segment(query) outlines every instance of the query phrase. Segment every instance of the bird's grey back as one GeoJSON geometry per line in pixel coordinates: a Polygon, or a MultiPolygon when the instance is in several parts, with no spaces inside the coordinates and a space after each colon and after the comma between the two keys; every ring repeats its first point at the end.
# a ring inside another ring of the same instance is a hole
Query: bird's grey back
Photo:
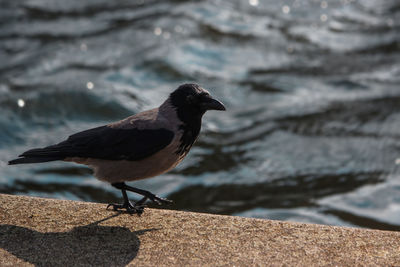
{"type": "Polygon", "coordinates": [[[69,160],[88,165],[94,169],[95,176],[101,180],[107,181],[112,183],[117,182],[141,179],[158,175],[168,171],[173,168],[183,160],[187,153],[181,154],[177,152],[181,146],[181,142],[183,131],[180,127],[182,123],[178,118],[175,109],[168,99],[158,108],[143,112],[129,117],[120,121],[110,124],[109,127],[120,129],[166,129],[174,132],[174,136],[170,144],[150,157],[145,158],[138,161],[131,161],[123,160],[118,162],[101,159],[91,158],[87,159],[77,158],[71,158],[69,160]]]}
{"type": "Polygon", "coordinates": [[[127,129],[134,129],[132,128],[141,129],[158,129],[162,128],[174,131],[177,131],[181,123],[182,123],[177,116],[175,108],[171,103],[168,98],[160,107],[145,111],[128,117],[122,120],[112,123],[107,125],[112,128],[127,129]]]}

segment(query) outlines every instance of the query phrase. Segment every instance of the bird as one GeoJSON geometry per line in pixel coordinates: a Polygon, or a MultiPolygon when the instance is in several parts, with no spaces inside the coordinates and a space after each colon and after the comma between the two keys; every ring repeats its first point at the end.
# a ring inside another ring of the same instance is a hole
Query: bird
{"type": "Polygon", "coordinates": [[[136,114],[116,122],[82,131],[69,136],[65,141],[42,148],[31,149],[19,155],[17,159],[9,161],[8,165],[31,163],[38,163],[54,161],[60,161],[73,162],[86,165],[93,170],[93,175],[101,181],[110,183],[114,188],[121,190],[124,203],[110,203],[107,208],[112,207],[114,211],[124,211],[131,213],[142,214],[145,207],[144,203],[149,200],[160,205],[173,202],[147,191],[127,185],[126,182],[149,178],[165,173],[177,166],[185,157],[199,136],[203,115],[209,110],[217,110],[222,111],[226,110],[224,104],[211,96],[209,92],[197,84],[188,83],[181,85],[171,93],[168,97],[159,107],[136,114]],[[140,200],[132,204],[128,198],[127,191],[143,196],[140,200]]]}

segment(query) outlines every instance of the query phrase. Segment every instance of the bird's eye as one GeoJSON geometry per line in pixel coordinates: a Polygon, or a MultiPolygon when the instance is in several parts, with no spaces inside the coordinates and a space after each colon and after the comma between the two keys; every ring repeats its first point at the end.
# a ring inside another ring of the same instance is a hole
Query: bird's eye
{"type": "Polygon", "coordinates": [[[195,103],[196,101],[195,100],[195,96],[191,95],[188,95],[186,98],[187,102],[191,104],[195,103]]]}
{"type": "Polygon", "coordinates": [[[200,94],[200,97],[210,97],[210,94],[206,92],[204,92],[200,94]]]}

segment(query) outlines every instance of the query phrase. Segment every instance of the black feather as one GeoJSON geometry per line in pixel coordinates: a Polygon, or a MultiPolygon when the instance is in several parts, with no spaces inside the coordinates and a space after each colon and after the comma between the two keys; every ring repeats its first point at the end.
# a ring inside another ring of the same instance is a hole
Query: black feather
{"type": "Polygon", "coordinates": [[[37,163],[53,161],[57,160],[61,160],[63,158],[51,157],[22,157],[24,158],[20,158],[12,160],[7,163],[10,165],[20,164],[33,163],[37,163]]]}
{"type": "Polygon", "coordinates": [[[187,153],[197,139],[201,129],[201,123],[205,110],[203,110],[197,105],[194,103],[199,101],[198,99],[204,91],[201,87],[196,84],[184,84],[179,86],[175,91],[171,93],[170,97],[172,105],[176,108],[177,115],[181,122],[180,129],[184,131],[180,140],[181,143],[176,153],[182,155],[187,153]]]}
{"type": "Polygon", "coordinates": [[[143,159],[153,154],[166,147],[172,140],[174,136],[173,132],[166,129],[124,129],[112,128],[108,126],[102,126],[91,129],[72,135],[66,140],[58,144],[42,148],[29,150],[20,155],[21,159],[17,159],[9,162],[11,164],[41,162],[64,159],[68,157],[73,157],[94,158],[112,160],[130,160],[134,161],[143,159]]]}

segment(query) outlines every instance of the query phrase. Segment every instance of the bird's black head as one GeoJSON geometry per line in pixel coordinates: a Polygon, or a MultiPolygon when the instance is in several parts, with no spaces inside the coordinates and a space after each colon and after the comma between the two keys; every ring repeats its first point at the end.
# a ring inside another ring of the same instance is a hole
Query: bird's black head
{"type": "Polygon", "coordinates": [[[176,152],[182,155],[187,153],[197,138],[201,127],[201,118],[207,110],[226,110],[223,104],[217,100],[213,99],[210,95],[208,91],[195,84],[183,84],[176,89],[175,91],[171,93],[169,99],[172,105],[176,108],[177,116],[182,123],[179,128],[183,130],[183,134],[180,140],[181,144],[176,152]]]}
{"type": "Polygon", "coordinates": [[[219,101],[211,97],[208,91],[202,88],[196,84],[184,84],[179,86],[175,91],[171,93],[170,98],[172,105],[176,107],[178,111],[182,111],[187,113],[191,113],[193,116],[197,116],[201,117],[207,110],[225,110],[224,105],[219,101]]]}

